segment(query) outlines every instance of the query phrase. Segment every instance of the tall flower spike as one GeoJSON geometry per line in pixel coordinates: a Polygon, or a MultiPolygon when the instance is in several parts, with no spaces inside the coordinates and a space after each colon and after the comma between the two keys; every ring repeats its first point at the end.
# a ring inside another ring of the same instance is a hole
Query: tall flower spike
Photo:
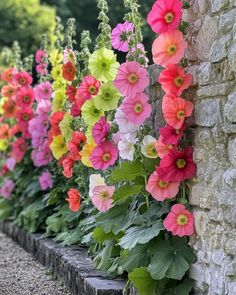
{"type": "Polygon", "coordinates": [[[96,39],[96,49],[106,47],[104,48],[110,49],[111,47],[111,42],[110,38],[111,32],[111,28],[109,24],[109,19],[107,15],[107,14],[109,10],[108,5],[106,0],[97,0],[97,6],[100,12],[99,13],[98,19],[100,22],[99,26],[98,27],[100,31],[100,33],[96,39]]]}

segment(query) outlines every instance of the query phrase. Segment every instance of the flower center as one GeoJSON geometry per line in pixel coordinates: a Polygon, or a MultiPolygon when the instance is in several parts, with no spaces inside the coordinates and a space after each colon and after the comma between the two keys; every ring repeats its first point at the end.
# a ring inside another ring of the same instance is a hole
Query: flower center
{"type": "Polygon", "coordinates": [[[101,193],[101,198],[106,200],[109,199],[109,193],[106,191],[105,191],[101,193]]]}
{"type": "Polygon", "coordinates": [[[24,96],[23,99],[24,102],[29,102],[30,98],[29,96],[24,96]]]}
{"type": "Polygon", "coordinates": [[[153,157],[157,156],[157,152],[153,143],[151,143],[147,145],[146,149],[147,155],[153,157]]]}
{"type": "Polygon", "coordinates": [[[91,95],[95,94],[96,90],[96,87],[94,86],[90,86],[88,90],[91,95]]]}
{"type": "Polygon", "coordinates": [[[174,81],[174,82],[177,87],[181,87],[183,85],[183,81],[182,77],[179,76],[175,78],[174,81]]]}
{"type": "Polygon", "coordinates": [[[24,121],[28,121],[29,119],[29,115],[25,113],[22,115],[22,117],[24,121]]]}
{"type": "Polygon", "coordinates": [[[128,77],[128,81],[132,84],[135,84],[137,82],[138,78],[138,77],[135,73],[131,73],[128,77]]]}
{"type": "Polygon", "coordinates": [[[180,169],[184,168],[186,165],[186,161],[183,159],[178,159],[176,162],[176,166],[180,169]]]}
{"type": "Polygon", "coordinates": [[[128,37],[126,32],[122,32],[120,35],[120,41],[124,42],[128,40],[128,37]]]}
{"type": "Polygon", "coordinates": [[[172,12],[168,12],[165,16],[164,18],[167,24],[168,23],[169,24],[173,22],[174,16],[172,12]]]}
{"type": "Polygon", "coordinates": [[[20,147],[20,151],[23,151],[23,153],[26,149],[26,145],[25,144],[21,144],[20,147]]]}
{"type": "Polygon", "coordinates": [[[180,121],[184,116],[185,118],[185,111],[183,110],[179,110],[177,113],[177,117],[180,121]]]}
{"type": "Polygon", "coordinates": [[[139,114],[143,111],[143,107],[141,103],[136,103],[134,107],[134,109],[135,113],[139,114]]]}
{"type": "Polygon", "coordinates": [[[159,180],[158,185],[159,187],[163,189],[168,187],[169,183],[168,182],[160,181],[159,180]]]}
{"type": "Polygon", "coordinates": [[[25,84],[26,81],[25,78],[21,78],[20,77],[19,82],[21,85],[25,84]]]}
{"type": "Polygon", "coordinates": [[[186,215],[182,214],[181,214],[177,216],[177,221],[178,225],[186,225],[188,221],[188,219],[186,215]]]}
{"type": "Polygon", "coordinates": [[[169,45],[169,47],[167,49],[168,54],[171,56],[173,56],[177,51],[177,46],[174,44],[173,44],[169,45]]]}
{"type": "Polygon", "coordinates": [[[107,66],[106,62],[102,62],[101,65],[102,68],[105,69],[107,68],[107,66]]]}
{"type": "Polygon", "coordinates": [[[104,100],[106,100],[107,101],[111,99],[111,93],[107,91],[106,91],[103,96],[104,100]]]}
{"type": "Polygon", "coordinates": [[[102,158],[104,162],[105,161],[106,162],[110,160],[111,156],[109,153],[105,153],[102,158]]]}
{"type": "Polygon", "coordinates": [[[94,108],[93,110],[93,114],[96,115],[100,114],[99,113],[98,109],[94,108]]]}

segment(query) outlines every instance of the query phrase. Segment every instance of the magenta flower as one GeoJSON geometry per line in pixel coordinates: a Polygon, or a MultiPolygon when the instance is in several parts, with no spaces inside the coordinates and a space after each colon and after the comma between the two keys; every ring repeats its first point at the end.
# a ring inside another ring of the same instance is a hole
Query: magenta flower
{"type": "Polygon", "coordinates": [[[141,125],[150,115],[152,110],[150,105],[148,102],[148,98],[146,94],[142,93],[139,93],[135,95],[137,96],[127,98],[122,102],[121,108],[122,112],[126,115],[127,119],[132,123],[137,125],[141,125]]]}
{"type": "Polygon", "coordinates": [[[35,94],[35,98],[38,102],[42,100],[50,100],[52,96],[53,91],[52,86],[50,82],[43,82],[35,87],[34,90],[35,94]]]}
{"type": "Polygon", "coordinates": [[[133,31],[134,27],[135,26],[127,21],[123,23],[119,23],[112,31],[111,36],[112,47],[115,49],[120,50],[118,51],[128,52],[129,48],[128,42],[129,40],[129,33],[133,31]]]}
{"type": "Polygon", "coordinates": [[[51,175],[48,170],[47,170],[43,172],[39,178],[39,180],[40,186],[42,190],[47,190],[48,188],[52,188],[53,186],[52,178],[51,175]]]}
{"type": "Polygon", "coordinates": [[[92,128],[92,133],[94,140],[95,143],[99,145],[100,144],[102,143],[105,138],[108,134],[110,130],[110,125],[111,124],[107,123],[105,116],[102,116],[96,124],[95,122],[93,129],[92,128]]]}
{"type": "Polygon", "coordinates": [[[114,84],[123,96],[127,97],[132,96],[132,97],[136,95],[138,93],[143,91],[149,84],[149,80],[148,78],[146,69],[142,67],[141,66],[138,62],[134,61],[130,62],[123,63],[120,67],[119,67],[117,75],[115,79],[114,84]]]}
{"type": "Polygon", "coordinates": [[[0,194],[2,197],[6,199],[10,198],[11,195],[13,191],[15,186],[12,180],[11,180],[7,178],[8,179],[5,179],[4,183],[0,190],[0,194]]]}
{"type": "Polygon", "coordinates": [[[40,49],[36,52],[35,59],[36,63],[38,63],[38,64],[45,61],[45,60],[47,56],[47,54],[45,50],[41,49],[40,49]]]}

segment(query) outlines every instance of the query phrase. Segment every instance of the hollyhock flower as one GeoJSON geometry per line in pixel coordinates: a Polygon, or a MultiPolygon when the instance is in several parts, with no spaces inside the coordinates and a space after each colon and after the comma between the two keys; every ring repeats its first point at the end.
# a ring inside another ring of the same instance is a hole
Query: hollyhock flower
{"type": "Polygon", "coordinates": [[[72,139],[69,141],[68,146],[68,150],[70,154],[70,156],[73,160],[77,161],[81,159],[81,157],[80,153],[84,143],[86,142],[86,137],[83,132],[75,131],[73,131],[72,134],[72,139]]]}
{"type": "Polygon", "coordinates": [[[154,42],[152,48],[153,59],[154,63],[155,63],[164,67],[166,67],[171,64],[178,64],[180,60],[184,57],[184,52],[187,47],[187,43],[184,39],[182,32],[175,30],[161,34],[154,42]]]}
{"type": "Polygon", "coordinates": [[[71,85],[68,85],[66,89],[66,96],[67,96],[70,103],[73,103],[75,101],[75,97],[77,92],[77,88],[71,85]]]}
{"type": "Polygon", "coordinates": [[[16,160],[12,157],[11,157],[7,159],[6,162],[6,166],[9,171],[13,171],[16,163],[16,160]]]}
{"type": "Polygon", "coordinates": [[[79,210],[80,208],[80,192],[77,190],[72,188],[67,192],[68,198],[65,200],[68,201],[70,210],[75,212],[79,210]]]}
{"type": "Polygon", "coordinates": [[[190,74],[185,74],[185,72],[183,68],[177,65],[168,65],[166,69],[160,73],[160,75],[158,81],[161,85],[162,89],[168,94],[172,93],[176,95],[176,96],[180,96],[182,94],[183,90],[187,89],[192,83],[192,75],[190,74]]]}
{"type": "Polygon", "coordinates": [[[119,23],[112,31],[111,36],[111,40],[112,46],[113,48],[123,52],[127,52],[129,51],[129,47],[128,43],[129,37],[134,28],[134,25],[131,23],[127,21],[123,22],[125,23],[119,23]]]}
{"type": "Polygon", "coordinates": [[[57,135],[59,136],[54,136],[51,145],[50,143],[50,148],[53,154],[54,158],[58,160],[67,152],[67,148],[66,143],[62,135],[57,135]]]}
{"type": "Polygon", "coordinates": [[[28,107],[32,106],[34,99],[34,92],[32,88],[26,87],[21,87],[21,88],[18,92],[16,98],[16,102],[17,106],[22,107],[20,108],[28,107]]]}
{"type": "Polygon", "coordinates": [[[6,164],[3,164],[0,171],[0,177],[2,177],[7,173],[9,172],[9,169],[8,169],[6,164]]]}
{"type": "Polygon", "coordinates": [[[43,100],[39,102],[36,109],[36,114],[40,115],[47,114],[51,112],[51,102],[47,100],[43,100]]]}
{"type": "Polygon", "coordinates": [[[22,86],[30,86],[32,84],[33,80],[32,76],[29,73],[25,72],[19,72],[14,74],[14,78],[19,85],[22,86]]]}
{"type": "Polygon", "coordinates": [[[35,167],[40,167],[48,165],[52,160],[51,150],[50,149],[47,141],[44,141],[40,147],[36,150],[33,150],[31,153],[31,158],[33,162],[35,167]]]}
{"type": "Polygon", "coordinates": [[[8,140],[4,139],[3,139],[1,140],[0,141],[0,151],[5,152],[8,148],[8,140]]]}
{"type": "Polygon", "coordinates": [[[92,53],[92,54],[89,59],[89,69],[92,75],[93,76],[98,80],[104,82],[113,81],[117,73],[117,68],[119,67],[119,63],[116,60],[116,55],[112,52],[114,51],[105,48],[101,48],[92,53]]]}
{"type": "Polygon", "coordinates": [[[92,133],[94,140],[95,143],[99,145],[99,143],[100,145],[109,133],[110,129],[110,125],[111,124],[107,123],[105,116],[102,116],[97,123],[95,123],[92,129],[92,133]]]}
{"type": "Polygon", "coordinates": [[[119,132],[115,132],[117,133],[113,133],[112,136],[112,140],[114,143],[118,145],[119,141],[121,141],[122,140],[121,135],[121,133],[119,132]]]}
{"type": "Polygon", "coordinates": [[[81,109],[82,111],[82,117],[87,125],[92,125],[97,122],[102,115],[103,115],[103,111],[96,108],[94,101],[95,100],[86,100],[81,109]]]}
{"type": "Polygon", "coordinates": [[[12,180],[11,180],[7,178],[4,182],[0,190],[0,194],[2,197],[6,199],[10,198],[11,195],[15,187],[15,186],[12,180]]]}
{"type": "Polygon", "coordinates": [[[63,64],[62,69],[62,75],[65,80],[69,81],[73,81],[75,78],[76,73],[76,69],[74,64],[72,62],[68,61],[67,63],[63,64]]]}
{"type": "Polygon", "coordinates": [[[73,117],[77,117],[81,115],[81,109],[85,101],[86,100],[82,101],[82,99],[76,99],[72,106],[71,105],[70,113],[73,117]]]}
{"type": "Polygon", "coordinates": [[[49,171],[47,170],[45,171],[40,175],[39,180],[40,186],[42,190],[47,190],[48,188],[52,188],[53,186],[52,177],[49,171]]]}
{"type": "Polygon", "coordinates": [[[93,167],[90,158],[92,154],[92,152],[95,147],[96,146],[94,142],[87,142],[83,147],[81,153],[80,151],[81,158],[81,162],[87,167],[93,167]]]}
{"type": "Polygon", "coordinates": [[[44,82],[34,87],[35,97],[36,101],[39,102],[42,100],[50,100],[52,96],[53,91],[51,83],[47,81],[48,82],[44,82]]]}
{"type": "Polygon", "coordinates": [[[76,58],[74,53],[72,49],[70,48],[66,48],[65,50],[64,48],[63,55],[63,64],[65,64],[69,62],[73,63],[74,65],[76,62],[76,58]]]}
{"type": "Polygon", "coordinates": [[[66,112],[56,112],[54,113],[53,113],[49,119],[50,123],[52,126],[52,132],[53,136],[56,136],[61,134],[61,129],[60,131],[59,123],[63,120],[65,113],[66,112]]]}
{"type": "Polygon", "coordinates": [[[108,111],[116,109],[121,95],[117,89],[114,86],[112,81],[108,81],[108,82],[102,85],[98,93],[94,98],[95,107],[98,109],[101,109],[105,111],[108,111]]]}
{"type": "Polygon", "coordinates": [[[49,58],[49,60],[53,67],[56,66],[56,65],[61,63],[63,59],[63,55],[62,54],[59,50],[60,49],[54,49],[52,50],[51,50],[49,58]]]}
{"type": "Polygon", "coordinates": [[[62,172],[65,177],[67,178],[71,178],[73,175],[73,170],[74,164],[75,162],[73,158],[69,155],[70,156],[67,156],[62,160],[63,172],[62,172]]]}
{"type": "Polygon", "coordinates": [[[65,113],[65,114],[62,121],[59,124],[60,129],[63,136],[67,143],[71,138],[71,134],[72,132],[71,125],[73,117],[68,113],[65,113]]]}
{"type": "Polygon", "coordinates": [[[179,190],[179,188],[180,182],[170,182],[164,181],[160,179],[157,172],[155,171],[149,178],[146,188],[146,189],[152,196],[152,197],[158,201],[163,201],[167,199],[171,199],[175,197],[177,194],[179,190]]]}
{"type": "Polygon", "coordinates": [[[130,61],[132,62],[127,62],[122,64],[119,68],[118,71],[114,84],[118,90],[122,93],[122,95],[127,97],[131,96],[133,97],[134,96],[138,93],[143,91],[149,84],[149,80],[147,74],[147,70],[141,66],[138,62],[134,61],[130,61]]]}
{"type": "Polygon", "coordinates": [[[82,81],[78,88],[77,95],[80,97],[87,99],[91,99],[93,95],[94,96],[97,95],[98,92],[100,87],[100,82],[97,80],[92,76],[85,76],[82,81]]]}
{"type": "Polygon", "coordinates": [[[159,0],[154,3],[154,4],[151,10],[148,15],[147,20],[148,24],[152,27],[152,30],[156,33],[161,34],[171,30],[175,29],[179,26],[182,16],[182,9],[183,3],[179,0],[159,0]]]}
{"type": "Polygon", "coordinates": [[[1,90],[1,95],[4,97],[12,98],[16,93],[16,87],[12,85],[4,85],[1,90]]]}
{"type": "Polygon", "coordinates": [[[112,196],[115,190],[115,186],[99,185],[97,186],[95,186],[92,192],[92,196],[91,199],[94,206],[101,212],[106,212],[111,208],[113,207],[113,201],[112,196]]]}
{"type": "Polygon", "coordinates": [[[2,110],[3,108],[3,113],[6,118],[15,118],[17,110],[16,104],[12,99],[8,99],[3,103],[2,110]]]}
{"type": "Polygon", "coordinates": [[[121,141],[119,141],[118,145],[119,153],[120,157],[125,160],[133,161],[134,157],[135,149],[135,144],[137,141],[137,139],[135,137],[134,139],[129,137],[128,135],[127,135],[123,137],[121,141]]]}
{"type": "Polygon", "coordinates": [[[44,63],[42,63],[36,66],[36,72],[41,75],[43,76],[47,75],[47,71],[48,73],[47,68],[48,64],[44,63]]]}
{"type": "Polygon", "coordinates": [[[57,112],[65,110],[64,109],[65,102],[66,100],[65,93],[65,89],[61,88],[63,89],[59,89],[57,90],[53,93],[52,110],[53,112],[57,112]]]}
{"type": "Polygon", "coordinates": [[[16,141],[12,143],[12,152],[11,156],[17,161],[15,162],[20,162],[24,156],[27,150],[28,146],[24,138],[17,138],[17,140],[16,141]]]}
{"type": "Polygon", "coordinates": [[[184,208],[186,207],[181,204],[176,204],[172,206],[171,210],[163,222],[164,227],[174,235],[181,236],[179,237],[185,236],[189,236],[193,235],[194,231],[194,220],[192,214],[187,210],[184,208]]]}
{"type": "Polygon", "coordinates": [[[118,157],[118,150],[116,146],[114,145],[112,141],[106,141],[108,142],[103,142],[101,145],[97,146],[94,148],[90,159],[92,163],[94,169],[101,170],[106,170],[108,167],[113,165],[116,161],[118,157]]]}
{"type": "Polygon", "coordinates": [[[24,107],[24,108],[17,111],[16,115],[18,120],[19,120],[19,124],[20,130],[24,130],[24,128],[27,128],[28,130],[28,124],[29,122],[34,116],[33,110],[29,107],[24,107]]]}
{"type": "Polygon", "coordinates": [[[173,99],[166,95],[163,99],[162,104],[162,109],[164,116],[165,119],[168,124],[176,129],[181,129],[184,123],[185,119],[186,118],[191,116],[194,106],[191,102],[186,100],[179,97],[177,97],[173,99]]]}
{"type": "Polygon", "coordinates": [[[89,197],[92,198],[93,194],[93,189],[97,186],[101,185],[105,185],[105,179],[99,174],[91,174],[89,178],[89,197]]]}
{"type": "Polygon", "coordinates": [[[35,55],[35,60],[37,64],[38,62],[38,64],[45,61],[47,57],[47,54],[45,50],[41,49],[37,50],[37,51],[35,55]]]}
{"type": "Polygon", "coordinates": [[[135,124],[129,122],[129,121],[124,113],[121,109],[121,107],[119,107],[116,112],[115,117],[115,121],[117,124],[119,128],[119,131],[124,134],[128,133],[132,133],[136,135],[136,131],[138,130],[139,126],[135,124]]]}
{"type": "Polygon", "coordinates": [[[8,124],[3,124],[1,125],[0,126],[0,139],[8,139],[10,136],[10,129],[8,124]]]}
{"type": "Polygon", "coordinates": [[[19,133],[20,133],[19,125],[17,124],[16,124],[12,126],[9,131],[10,137],[13,137],[19,133]]]}
{"type": "Polygon", "coordinates": [[[186,125],[185,124],[180,128],[182,129],[176,129],[169,125],[167,125],[164,127],[160,128],[160,135],[162,136],[162,140],[163,144],[170,145],[176,145],[180,142],[179,141],[183,135],[183,133],[186,129],[186,125]]]}
{"type": "Polygon", "coordinates": [[[165,155],[169,154],[170,150],[171,150],[175,147],[171,144],[165,144],[163,143],[163,139],[161,135],[160,135],[158,139],[155,144],[155,148],[159,157],[160,158],[162,159],[165,155]]]}
{"type": "Polygon", "coordinates": [[[155,145],[157,142],[156,138],[153,137],[149,135],[146,135],[143,139],[141,146],[141,151],[144,156],[148,158],[157,158],[158,156],[155,146],[155,145]]]}
{"type": "Polygon", "coordinates": [[[182,151],[175,149],[171,149],[169,153],[162,159],[161,159],[159,168],[157,168],[157,171],[160,178],[164,181],[181,181],[192,178],[196,173],[197,169],[196,165],[193,161],[193,148],[191,147],[187,147],[182,151]]]}
{"type": "Polygon", "coordinates": [[[5,70],[1,73],[1,80],[6,81],[4,82],[12,83],[13,81],[14,74],[16,73],[16,69],[12,68],[9,68],[5,70]]]}
{"type": "Polygon", "coordinates": [[[58,81],[56,80],[60,81],[60,85],[61,83],[62,78],[63,80],[62,75],[62,68],[61,64],[57,64],[59,65],[54,66],[51,71],[51,75],[54,81],[58,81]]]}
{"type": "Polygon", "coordinates": [[[146,94],[142,93],[139,93],[135,95],[137,96],[127,98],[122,102],[121,108],[122,112],[126,115],[127,119],[132,123],[137,125],[141,125],[150,115],[152,110],[150,105],[148,102],[148,98],[146,94]]]}

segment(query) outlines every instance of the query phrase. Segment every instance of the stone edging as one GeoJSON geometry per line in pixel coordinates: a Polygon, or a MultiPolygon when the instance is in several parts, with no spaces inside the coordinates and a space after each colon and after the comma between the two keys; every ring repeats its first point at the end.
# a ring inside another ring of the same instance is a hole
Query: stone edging
{"type": "Polygon", "coordinates": [[[35,259],[46,267],[52,268],[53,272],[62,277],[66,286],[69,288],[73,295],[122,295],[125,286],[125,282],[118,279],[114,280],[110,279],[101,272],[95,270],[93,264],[92,260],[88,257],[86,249],[76,246],[65,247],[58,244],[52,240],[43,238],[41,234],[31,234],[13,224],[12,222],[0,221],[0,231],[1,231],[10,237],[23,248],[28,252],[32,254],[35,259]]]}

